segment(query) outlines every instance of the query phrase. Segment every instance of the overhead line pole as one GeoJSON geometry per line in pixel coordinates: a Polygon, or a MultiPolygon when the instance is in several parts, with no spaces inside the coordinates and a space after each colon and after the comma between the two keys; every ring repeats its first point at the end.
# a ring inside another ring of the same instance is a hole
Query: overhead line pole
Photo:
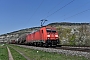
{"type": "Polygon", "coordinates": [[[46,21],[49,21],[45,19],[42,19],[41,22],[41,28],[43,26],[46,21]]]}

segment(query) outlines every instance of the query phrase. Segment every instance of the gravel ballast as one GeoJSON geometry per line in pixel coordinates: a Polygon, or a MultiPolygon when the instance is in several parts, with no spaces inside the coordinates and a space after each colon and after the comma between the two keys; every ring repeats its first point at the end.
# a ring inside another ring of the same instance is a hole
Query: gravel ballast
{"type": "Polygon", "coordinates": [[[60,54],[71,55],[75,56],[73,55],[78,56],[83,56],[87,58],[88,59],[90,59],[90,52],[87,52],[77,51],[65,50],[61,49],[49,48],[37,47],[31,46],[19,45],[17,46],[28,48],[32,49],[39,50],[47,52],[51,52],[60,54]]]}

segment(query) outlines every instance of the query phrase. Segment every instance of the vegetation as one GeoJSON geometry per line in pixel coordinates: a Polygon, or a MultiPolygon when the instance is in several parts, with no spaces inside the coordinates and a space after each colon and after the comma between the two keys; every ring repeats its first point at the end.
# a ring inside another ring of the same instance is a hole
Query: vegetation
{"type": "Polygon", "coordinates": [[[8,53],[7,48],[4,44],[0,44],[0,60],[9,60],[8,57],[8,53]]]}
{"type": "Polygon", "coordinates": [[[81,46],[90,46],[90,26],[85,25],[81,25],[79,29],[78,30],[80,31],[79,36],[80,34],[79,38],[79,42],[81,46]]]}
{"type": "Polygon", "coordinates": [[[60,40],[62,45],[68,45],[81,46],[90,46],[90,26],[86,25],[82,25],[78,26],[57,26],[57,28],[59,35],[59,40],[60,40]]]}
{"type": "Polygon", "coordinates": [[[72,31],[72,29],[68,28],[63,28],[59,26],[58,28],[57,26],[57,28],[59,35],[59,40],[61,40],[62,45],[75,45],[75,41],[74,43],[76,35],[70,31],[72,31]]]}
{"type": "Polygon", "coordinates": [[[26,60],[24,57],[15,50],[13,48],[9,47],[10,50],[14,60],[26,60]]]}
{"type": "Polygon", "coordinates": [[[13,46],[11,47],[13,47],[18,50],[24,53],[25,55],[26,56],[30,58],[30,60],[87,60],[87,59],[83,57],[71,56],[67,56],[63,54],[51,53],[40,51],[35,50],[21,47],[11,45],[13,46]]]}

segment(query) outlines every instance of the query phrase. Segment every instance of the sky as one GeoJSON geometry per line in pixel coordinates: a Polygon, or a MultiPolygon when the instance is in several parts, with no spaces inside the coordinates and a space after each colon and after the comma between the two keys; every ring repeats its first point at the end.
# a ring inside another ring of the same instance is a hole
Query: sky
{"type": "Polygon", "coordinates": [[[47,20],[49,20],[45,22],[44,25],[46,25],[50,23],[59,22],[69,22],[82,23],[84,23],[82,22],[87,23],[85,22],[90,23],[90,0],[0,0],[0,35],[3,34],[15,31],[22,29],[34,27],[37,27],[41,25],[41,21],[42,19],[47,20]]]}

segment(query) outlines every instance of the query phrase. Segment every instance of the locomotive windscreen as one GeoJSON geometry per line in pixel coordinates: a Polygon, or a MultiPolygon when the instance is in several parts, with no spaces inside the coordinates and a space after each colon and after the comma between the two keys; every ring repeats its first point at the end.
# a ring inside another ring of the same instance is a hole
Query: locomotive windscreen
{"type": "Polygon", "coordinates": [[[45,30],[48,32],[54,32],[55,34],[56,30],[48,29],[47,29],[45,30]]]}

